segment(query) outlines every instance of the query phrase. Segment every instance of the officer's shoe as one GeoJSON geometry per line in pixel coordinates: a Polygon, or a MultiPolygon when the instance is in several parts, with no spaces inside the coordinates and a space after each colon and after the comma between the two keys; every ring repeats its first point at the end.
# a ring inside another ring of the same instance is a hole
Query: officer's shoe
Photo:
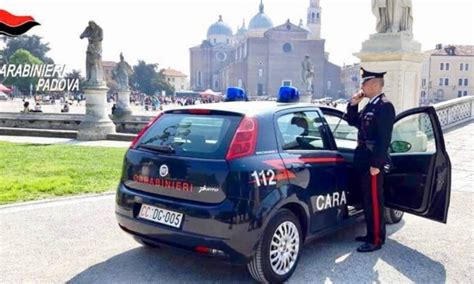
{"type": "Polygon", "coordinates": [[[365,243],[357,249],[357,251],[362,253],[375,251],[381,249],[382,247],[382,245],[377,245],[370,243],[365,243]]]}
{"type": "MultiPolygon", "coordinates": [[[[368,243],[369,241],[370,243],[370,240],[368,236],[357,236],[355,239],[355,241],[368,243]]],[[[386,243],[385,242],[385,240],[382,240],[382,244],[386,243]]]]}
{"type": "Polygon", "coordinates": [[[355,241],[362,242],[369,242],[369,240],[368,236],[357,236],[355,239],[355,241]]]}

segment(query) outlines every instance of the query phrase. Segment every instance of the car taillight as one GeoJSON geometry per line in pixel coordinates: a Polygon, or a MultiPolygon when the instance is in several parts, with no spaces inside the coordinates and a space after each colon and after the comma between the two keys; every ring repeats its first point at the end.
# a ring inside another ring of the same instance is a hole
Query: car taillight
{"type": "Polygon", "coordinates": [[[187,112],[191,114],[210,114],[211,111],[207,109],[189,109],[187,112]]]}
{"type": "Polygon", "coordinates": [[[233,138],[226,156],[226,159],[229,160],[249,156],[254,154],[257,139],[258,127],[256,118],[250,117],[244,117],[241,121],[239,125],[233,138]]]}
{"type": "Polygon", "coordinates": [[[143,128],[140,131],[137,135],[133,140],[129,148],[130,149],[135,149],[136,145],[136,144],[139,140],[150,127],[164,114],[162,112],[155,117],[143,128]]]}

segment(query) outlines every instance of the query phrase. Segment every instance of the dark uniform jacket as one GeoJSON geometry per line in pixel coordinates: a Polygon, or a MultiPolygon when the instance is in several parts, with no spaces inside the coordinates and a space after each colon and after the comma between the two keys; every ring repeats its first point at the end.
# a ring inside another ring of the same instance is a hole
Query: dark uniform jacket
{"type": "Polygon", "coordinates": [[[381,170],[388,164],[390,164],[390,158],[388,150],[391,140],[391,138],[395,116],[395,109],[391,102],[382,93],[374,99],[371,103],[367,104],[363,110],[359,113],[358,110],[358,105],[351,106],[349,102],[347,109],[347,116],[349,125],[357,127],[359,131],[358,134],[358,147],[366,147],[369,151],[369,163],[370,167],[374,167],[381,170]]]}

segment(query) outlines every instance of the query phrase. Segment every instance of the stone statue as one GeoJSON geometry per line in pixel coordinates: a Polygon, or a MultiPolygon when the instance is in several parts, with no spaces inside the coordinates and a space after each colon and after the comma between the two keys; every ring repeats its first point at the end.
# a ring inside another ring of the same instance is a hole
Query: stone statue
{"type": "Polygon", "coordinates": [[[132,73],[132,69],[129,64],[125,61],[122,53],[120,53],[120,61],[115,68],[112,73],[113,78],[117,83],[117,89],[120,91],[129,91],[129,77],[132,73]]]}
{"type": "Polygon", "coordinates": [[[372,0],[372,11],[376,18],[376,31],[379,33],[390,33],[401,32],[405,31],[411,34],[412,32],[413,19],[412,12],[412,0],[372,0]]]}
{"type": "Polygon", "coordinates": [[[88,38],[89,43],[88,43],[86,55],[86,85],[91,86],[100,86],[105,85],[103,73],[102,60],[102,48],[103,32],[101,27],[97,25],[94,21],[89,21],[87,28],[83,32],[80,36],[81,39],[88,38]]]}
{"type": "Polygon", "coordinates": [[[308,54],[307,56],[306,54],[305,58],[302,63],[302,79],[306,89],[305,91],[312,94],[313,90],[313,84],[314,70],[314,66],[308,54]]]}

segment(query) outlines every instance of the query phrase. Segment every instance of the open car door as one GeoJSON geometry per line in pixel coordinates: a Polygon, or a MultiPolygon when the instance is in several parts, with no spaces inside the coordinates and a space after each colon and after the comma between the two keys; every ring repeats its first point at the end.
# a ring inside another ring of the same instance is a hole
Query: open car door
{"type": "Polygon", "coordinates": [[[390,173],[386,175],[384,183],[385,205],[391,208],[441,222],[446,223],[451,191],[451,165],[449,157],[446,151],[442,130],[435,109],[431,107],[419,107],[404,112],[398,115],[395,121],[390,149],[393,166],[390,173]]]}

